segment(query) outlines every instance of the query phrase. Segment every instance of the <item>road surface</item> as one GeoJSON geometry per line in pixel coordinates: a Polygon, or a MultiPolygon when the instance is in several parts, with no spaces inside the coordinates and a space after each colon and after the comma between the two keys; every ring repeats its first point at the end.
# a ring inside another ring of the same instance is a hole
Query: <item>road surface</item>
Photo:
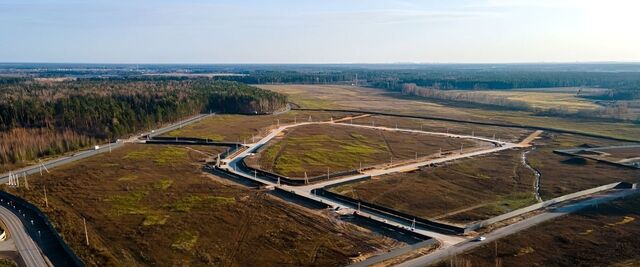
{"type": "Polygon", "coordinates": [[[3,206],[0,206],[0,218],[8,229],[4,229],[9,233],[9,238],[5,242],[13,241],[18,252],[24,263],[29,267],[47,267],[47,262],[34,241],[28,235],[21,220],[11,211],[3,206]]]}
{"type": "Polygon", "coordinates": [[[539,224],[582,209],[587,207],[606,202],[633,194],[638,193],[640,190],[624,190],[622,191],[613,191],[612,193],[596,196],[577,202],[553,209],[518,222],[498,229],[485,235],[486,239],[483,241],[466,241],[434,252],[403,263],[396,266],[401,267],[428,266],[444,260],[450,257],[464,252],[493,241],[513,234],[539,224]]]}

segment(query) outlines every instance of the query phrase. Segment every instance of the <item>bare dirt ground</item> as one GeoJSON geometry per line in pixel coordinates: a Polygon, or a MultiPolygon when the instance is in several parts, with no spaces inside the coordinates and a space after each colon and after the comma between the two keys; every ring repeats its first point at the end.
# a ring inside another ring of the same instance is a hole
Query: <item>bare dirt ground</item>
{"type": "Polygon", "coordinates": [[[353,170],[360,168],[360,162],[363,167],[378,164],[396,162],[409,159],[415,159],[417,153],[418,157],[439,153],[440,148],[444,152],[454,150],[459,150],[462,145],[467,148],[490,145],[483,142],[421,134],[403,133],[351,127],[343,125],[310,125],[293,128],[279,138],[273,140],[253,158],[247,160],[248,164],[258,168],[291,177],[304,177],[304,171],[309,176],[322,175],[327,173],[327,167],[330,172],[353,170]]]}
{"type": "Polygon", "coordinates": [[[534,227],[483,246],[434,266],[467,266],[638,266],[640,262],[640,242],[637,242],[637,237],[640,233],[640,194],[635,196],[581,211],[534,227]]]}
{"type": "Polygon", "coordinates": [[[417,172],[390,175],[378,177],[371,180],[332,189],[336,192],[347,196],[395,209],[424,218],[439,218],[439,220],[463,223],[484,219],[535,203],[533,188],[534,174],[520,163],[521,150],[510,150],[497,153],[460,161],[434,168],[427,168],[417,172]]]}
{"type": "Polygon", "coordinates": [[[88,266],[202,266],[206,265],[241,266],[255,265],[260,266],[332,266],[348,264],[351,257],[396,247],[397,242],[316,212],[310,213],[272,197],[264,192],[249,189],[233,184],[216,182],[220,179],[202,172],[200,161],[206,156],[202,153],[217,153],[216,148],[195,146],[190,148],[160,145],[128,145],[122,148],[51,170],[50,174],[29,177],[30,191],[23,187],[15,189],[4,186],[4,190],[20,196],[40,207],[54,224],[65,240],[88,266]],[[87,218],[90,246],[85,245],[82,218],[87,218]],[[49,208],[45,206],[44,195],[46,185],[49,208]]]}

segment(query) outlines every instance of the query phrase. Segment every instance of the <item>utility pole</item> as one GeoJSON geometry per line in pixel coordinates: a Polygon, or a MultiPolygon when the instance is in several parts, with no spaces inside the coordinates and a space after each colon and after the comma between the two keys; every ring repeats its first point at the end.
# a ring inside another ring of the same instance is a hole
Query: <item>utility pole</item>
{"type": "Polygon", "coordinates": [[[330,170],[328,166],[327,168],[327,178],[329,181],[330,177],[330,170]]]}
{"type": "Polygon", "coordinates": [[[111,141],[108,145],[109,149],[109,153],[113,152],[112,151],[111,144],[111,141]]]}
{"type": "Polygon", "coordinates": [[[44,196],[45,204],[47,208],[49,207],[48,202],[46,187],[46,184],[44,187],[44,196]]]}
{"type": "Polygon", "coordinates": [[[305,178],[305,184],[309,184],[307,173],[305,170],[304,174],[305,178]]]}
{"type": "Polygon", "coordinates": [[[415,229],[416,220],[414,217],[412,223],[411,228],[414,229],[415,229]]]}
{"type": "Polygon", "coordinates": [[[464,153],[463,152],[463,144],[462,142],[460,150],[460,154],[464,153]]]}
{"type": "Polygon", "coordinates": [[[89,244],[89,240],[88,233],[86,224],[86,220],[83,216],[84,233],[85,232],[86,245],[89,246],[90,242],[89,244]]]}
{"type": "Polygon", "coordinates": [[[361,204],[359,201],[358,204],[357,209],[359,213],[361,210],[361,204]]]}
{"type": "Polygon", "coordinates": [[[25,181],[25,186],[28,191],[29,189],[28,179],[26,173],[26,172],[23,172],[23,176],[25,181]]]}
{"type": "Polygon", "coordinates": [[[418,158],[418,152],[415,152],[415,160],[419,159],[418,158]]]}
{"type": "Polygon", "coordinates": [[[294,124],[297,124],[297,117],[294,117],[294,124]]]}
{"type": "Polygon", "coordinates": [[[277,186],[280,187],[281,185],[280,177],[278,177],[277,182],[277,186]]]}
{"type": "Polygon", "coordinates": [[[254,169],[254,179],[257,179],[257,170],[254,169]]]}

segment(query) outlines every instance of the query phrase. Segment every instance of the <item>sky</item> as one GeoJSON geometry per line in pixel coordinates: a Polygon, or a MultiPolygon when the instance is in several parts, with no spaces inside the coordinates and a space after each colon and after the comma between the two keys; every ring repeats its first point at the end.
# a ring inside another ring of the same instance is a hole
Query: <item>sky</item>
{"type": "Polygon", "coordinates": [[[640,0],[454,0],[445,1],[417,0],[122,0],[0,0],[0,62],[119,63],[397,63],[488,63],[640,61],[640,0]]]}

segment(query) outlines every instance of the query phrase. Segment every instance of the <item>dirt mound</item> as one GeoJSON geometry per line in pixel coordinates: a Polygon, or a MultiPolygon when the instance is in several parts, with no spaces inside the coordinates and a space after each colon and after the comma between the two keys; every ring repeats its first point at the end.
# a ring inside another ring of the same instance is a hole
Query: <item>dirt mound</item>
{"type": "Polygon", "coordinates": [[[569,159],[567,159],[562,161],[562,163],[566,164],[577,165],[587,165],[588,163],[588,161],[586,159],[578,157],[573,157],[569,159]]]}

